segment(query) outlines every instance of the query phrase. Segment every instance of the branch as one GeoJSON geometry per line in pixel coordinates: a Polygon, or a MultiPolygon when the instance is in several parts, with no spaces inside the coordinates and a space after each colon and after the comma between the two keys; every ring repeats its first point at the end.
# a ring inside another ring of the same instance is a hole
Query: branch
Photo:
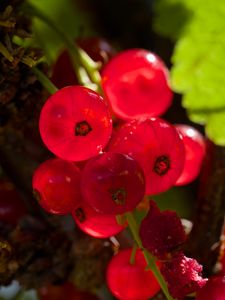
{"type": "Polygon", "coordinates": [[[218,257],[221,232],[224,220],[225,206],[225,147],[219,147],[208,141],[206,152],[207,154],[203,167],[197,203],[196,215],[195,215],[193,228],[191,232],[187,246],[187,251],[204,265],[206,273],[210,275],[213,271],[213,269],[218,257]]]}

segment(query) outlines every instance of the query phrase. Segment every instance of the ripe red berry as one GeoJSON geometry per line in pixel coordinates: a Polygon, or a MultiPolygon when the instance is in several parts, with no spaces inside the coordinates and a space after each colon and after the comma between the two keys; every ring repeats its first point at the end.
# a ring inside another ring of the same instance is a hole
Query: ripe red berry
{"type": "Polygon", "coordinates": [[[145,188],[145,183],[143,171],[137,162],[133,159],[126,155],[118,153],[104,153],[88,161],[82,173],[82,191],[84,199],[97,211],[106,214],[120,214],[134,209],[144,196],[145,188]]]}
{"type": "Polygon", "coordinates": [[[18,192],[16,190],[12,183],[9,182],[1,179],[0,184],[0,222],[6,223],[9,224],[16,225],[20,219],[21,218],[26,214],[26,208],[24,203],[18,192]]]}
{"type": "Polygon", "coordinates": [[[102,75],[102,84],[104,92],[110,103],[114,112],[119,118],[127,120],[136,119],[143,117],[151,117],[158,116],[165,112],[171,104],[172,98],[172,93],[168,84],[168,71],[161,59],[154,54],[146,50],[140,49],[131,49],[120,53],[110,60],[103,70],[102,75]]]}
{"type": "Polygon", "coordinates": [[[197,295],[196,300],[225,300],[225,276],[215,276],[210,278],[206,284],[203,288],[198,291],[197,295]]]}
{"type": "Polygon", "coordinates": [[[56,158],[45,161],[41,164],[35,171],[33,175],[33,187],[34,193],[38,200],[40,205],[48,212],[61,215],[69,213],[76,207],[79,202],[81,197],[80,188],[80,171],[74,163],[66,161],[56,158]]]}
{"type": "MultiPolygon", "coordinates": [[[[78,46],[82,48],[94,61],[102,63],[102,66],[105,65],[112,56],[115,55],[115,51],[109,43],[109,42],[102,38],[96,37],[86,37],[77,40],[76,42],[78,46]]],[[[57,59],[57,60],[53,67],[52,77],[51,79],[54,84],[59,88],[66,87],[64,86],[74,85],[79,83],[74,70],[72,66],[68,52],[64,49],[57,59]]]]}
{"type": "Polygon", "coordinates": [[[205,143],[204,138],[200,132],[199,132],[194,128],[190,126],[186,125],[179,124],[175,126],[177,130],[181,133],[183,137],[183,141],[185,148],[185,161],[183,170],[177,181],[175,185],[179,186],[180,185],[184,185],[189,183],[193,181],[198,176],[201,169],[202,162],[205,154],[205,143]]]}
{"type": "Polygon", "coordinates": [[[124,229],[124,226],[122,226],[117,223],[116,216],[112,215],[109,215],[96,212],[89,204],[83,201],[82,202],[72,213],[74,220],[81,230],[90,235],[97,238],[107,238],[113,236],[117,234],[124,229]]]}
{"type": "Polygon", "coordinates": [[[109,140],[112,132],[112,122],[108,107],[101,96],[95,92],[82,86],[72,86],[61,89],[49,98],[43,107],[41,112],[39,124],[40,132],[43,141],[48,148],[57,156],[63,159],[75,161],[85,160],[100,153],[109,140]]]}
{"type": "Polygon", "coordinates": [[[107,271],[107,283],[111,291],[118,299],[123,300],[147,300],[155,295],[160,289],[159,285],[153,274],[150,270],[146,270],[147,265],[142,252],[139,250],[137,250],[134,264],[130,264],[130,258],[132,249],[126,249],[120,250],[117,255],[113,257],[108,266],[107,271]]]}
{"type": "Polygon", "coordinates": [[[159,118],[148,118],[150,119],[134,120],[121,127],[111,140],[109,147],[109,151],[124,153],[136,159],[140,164],[144,170],[146,182],[146,194],[153,195],[167,190],[174,185],[182,170],[184,163],[184,146],[181,138],[174,127],[167,122],[159,118]]]}
{"type": "Polygon", "coordinates": [[[41,300],[91,300],[98,300],[98,298],[94,295],[87,292],[81,291],[80,291],[71,283],[67,282],[62,285],[52,286],[54,285],[43,287],[42,287],[38,290],[38,294],[41,300]]]}

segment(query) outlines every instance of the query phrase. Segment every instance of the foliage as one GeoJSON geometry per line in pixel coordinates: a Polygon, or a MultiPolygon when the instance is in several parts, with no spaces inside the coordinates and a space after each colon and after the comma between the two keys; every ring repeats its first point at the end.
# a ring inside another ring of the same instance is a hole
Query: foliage
{"type": "Polygon", "coordinates": [[[225,30],[225,1],[205,0],[159,0],[155,2],[156,21],[155,22],[155,29],[163,35],[169,37],[176,42],[172,58],[173,67],[171,71],[172,77],[171,81],[172,87],[176,92],[183,94],[182,105],[186,108],[191,120],[197,123],[205,125],[206,133],[213,142],[221,146],[225,146],[225,30]]]}

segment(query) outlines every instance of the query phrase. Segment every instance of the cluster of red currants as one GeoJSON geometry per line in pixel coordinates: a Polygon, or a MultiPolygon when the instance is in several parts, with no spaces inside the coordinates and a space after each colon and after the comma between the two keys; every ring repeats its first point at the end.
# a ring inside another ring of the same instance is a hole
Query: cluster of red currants
{"type": "MultiPolygon", "coordinates": [[[[195,129],[186,125],[173,125],[158,117],[168,109],[172,101],[172,93],[169,86],[167,69],[161,59],[151,52],[140,49],[132,49],[117,54],[106,64],[101,74],[102,80],[101,84],[104,97],[90,89],[77,85],[64,87],[51,96],[44,105],[40,117],[40,133],[43,141],[47,147],[56,157],[42,163],[36,170],[33,177],[33,186],[34,192],[41,206],[48,212],[61,215],[71,213],[77,225],[85,232],[95,237],[102,238],[113,236],[123,230],[127,223],[121,224],[117,223],[117,216],[133,211],[146,195],[154,195],[165,191],[175,185],[181,185],[189,183],[197,177],[200,170],[205,151],[205,144],[203,136],[195,129]]],[[[136,252],[134,265],[130,263],[131,249],[126,249],[119,252],[112,260],[108,267],[107,280],[112,293],[121,300],[147,300],[159,291],[159,285],[150,270],[146,271],[146,262],[140,249],[136,252]]],[[[141,236],[146,237],[142,228],[141,236]]]]}

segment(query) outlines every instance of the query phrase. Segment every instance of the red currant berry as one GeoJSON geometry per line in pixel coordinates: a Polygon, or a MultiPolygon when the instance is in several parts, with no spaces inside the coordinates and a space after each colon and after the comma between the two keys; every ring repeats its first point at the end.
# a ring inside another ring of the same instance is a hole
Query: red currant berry
{"type": "Polygon", "coordinates": [[[204,137],[194,128],[190,126],[179,124],[175,126],[177,130],[181,133],[183,137],[183,141],[185,148],[185,161],[183,170],[177,181],[175,185],[179,186],[180,185],[184,185],[189,183],[193,181],[198,176],[201,169],[202,162],[205,154],[205,144],[204,137]]]}
{"type": "Polygon", "coordinates": [[[70,86],[60,90],[50,97],[43,107],[41,112],[39,124],[40,132],[43,141],[48,148],[50,150],[57,156],[63,159],[74,161],[78,161],[85,160],[100,153],[109,140],[112,132],[112,122],[108,108],[101,96],[91,90],[81,86],[70,86]]]}
{"type": "Polygon", "coordinates": [[[171,104],[172,98],[172,93],[168,83],[168,72],[166,67],[159,57],[149,51],[141,49],[130,49],[122,52],[115,56],[104,68],[102,74],[102,85],[104,92],[110,103],[114,112],[119,118],[127,120],[136,119],[143,117],[149,117],[158,116],[165,112],[171,104]]]}
{"type": "Polygon", "coordinates": [[[38,296],[39,294],[41,300],[91,300],[98,300],[98,298],[94,295],[87,292],[77,290],[77,288],[71,283],[67,282],[62,285],[54,286],[49,286],[43,287],[38,290],[38,296]]]}
{"type": "Polygon", "coordinates": [[[87,203],[83,201],[72,213],[72,215],[76,223],[80,229],[89,235],[90,235],[96,238],[107,238],[113,236],[117,234],[124,229],[124,226],[122,226],[117,223],[116,216],[103,214],[97,212],[87,203]]]}
{"type": "Polygon", "coordinates": [[[113,257],[108,266],[107,271],[107,283],[110,289],[114,296],[121,300],[147,300],[155,295],[160,289],[159,285],[153,274],[150,270],[146,270],[147,265],[142,252],[139,250],[137,250],[134,264],[130,264],[130,258],[132,249],[125,249],[120,251],[117,255],[113,257]]]}
{"type": "Polygon", "coordinates": [[[85,200],[97,211],[106,214],[120,214],[134,209],[144,196],[145,188],[145,181],[143,171],[137,162],[133,159],[126,155],[118,153],[105,153],[89,160],[84,169],[82,175],[82,192],[85,200]]]}
{"type": "Polygon", "coordinates": [[[175,183],[181,172],[184,164],[184,145],[179,135],[174,127],[167,122],[159,118],[149,118],[151,119],[134,120],[124,125],[114,136],[109,146],[109,151],[124,153],[136,159],[140,164],[144,170],[146,182],[146,194],[151,195],[166,191],[175,183]]]}
{"type": "Polygon", "coordinates": [[[216,276],[209,278],[209,279],[205,286],[197,292],[197,295],[196,300],[225,300],[225,276],[216,276]]]}
{"type": "Polygon", "coordinates": [[[34,193],[41,206],[48,212],[61,215],[69,213],[77,206],[79,202],[81,197],[80,188],[80,171],[74,163],[66,161],[56,158],[45,161],[41,164],[35,171],[33,175],[33,187],[34,193]]]}
{"type": "Polygon", "coordinates": [[[16,225],[20,219],[21,218],[26,214],[26,208],[24,203],[22,199],[16,190],[12,183],[9,182],[1,179],[0,184],[0,222],[16,225]]]}
{"type": "MultiPolygon", "coordinates": [[[[114,54],[115,56],[115,51],[109,43],[105,40],[101,38],[97,37],[87,37],[85,38],[79,39],[76,41],[77,45],[83,49],[94,61],[102,63],[102,67],[114,54]]],[[[53,68],[52,78],[51,79],[54,84],[59,88],[61,88],[66,86],[78,84],[78,80],[75,73],[71,63],[71,61],[68,53],[65,49],[59,56],[53,68]]]]}

